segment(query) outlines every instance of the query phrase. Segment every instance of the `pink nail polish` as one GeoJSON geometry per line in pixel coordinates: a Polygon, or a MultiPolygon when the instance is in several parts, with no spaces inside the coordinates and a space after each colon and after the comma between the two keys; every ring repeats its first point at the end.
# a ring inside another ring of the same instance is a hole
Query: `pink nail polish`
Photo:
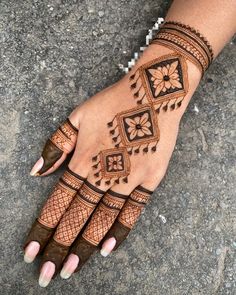
{"type": "Polygon", "coordinates": [[[54,274],[55,270],[55,264],[49,261],[45,262],[41,269],[39,279],[39,285],[42,287],[47,287],[51,280],[54,274]]]}
{"type": "Polygon", "coordinates": [[[100,252],[100,253],[103,257],[107,257],[111,252],[114,248],[116,244],[116,240],[113,236],[112,238],[110,238],[103,243],[102,248],[100,252]]]}
{"type": "Polygon", "coordinates": [[[40,244],[38,242],[34,241],[30,242],[27,246],[25,250],[24,259],[24,260],[26,263],[30,263],[33,262],[38,253],[40,249],[40,244]]]}
{"type": "Polygon", "coordinates": [[[79,258],[78,256],[74,254],[70,254],[60,273],[60,276],[64,279],[68,279],[74,272],[77,267],[79,262],[79,258]]]}
{"type": "Polygon", "coordinates": [[[32,169],[30,173],[31,176],[36,176],[37,172],[43,167],[44,161],[42,157],[40,157],[40,158],[35,164],[32,169]]]}

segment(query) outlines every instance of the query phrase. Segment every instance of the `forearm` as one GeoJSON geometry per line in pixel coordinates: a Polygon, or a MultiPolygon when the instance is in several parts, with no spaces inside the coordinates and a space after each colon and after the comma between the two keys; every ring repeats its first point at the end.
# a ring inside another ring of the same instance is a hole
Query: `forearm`
{"type": "MultiPolygon", "coordinates": [[[[130,74],[124,77],[129,85],[129,77],[139,69],[140,75],[136,74],[133,81],[137,81],[137,87],[132,88],[136,97],[138,102],[152,101],[155,106],[160,105],[165,111],[174,109],[177,111],[169,113],[168,121],[180,119],[186,108],[203,75],[220,51],[235,33],[236,23],[234,17],[236,14],[236,2],[231,0],[223,1],[214,1],[214,8],[211,1],[207,0],[192,1],[175,0],[167,14],[164,24],[142,56],[135,65],[130,74]],[[179,95],[180,84],[174,80],[172,84],[163,80],[165,68],[166,61],[170,59],[172,55],[179,59],[178,63],[181,64],[181,58],[185,61],[182,65],[182,72],[178,72],[176,80],[181,82],[182,75],[186,83],[182,83],[184,100],[179,95]],[[153,77],[154,84],[144,82],[145,72],[149,67],[157,70],[153,77]],[[143,93],[139,83],[142,79],[141,83],[146,90],[156,91],[156,96],[149,91],[142,101],[140,99],[143,93]],[[175,108],[179,106],[178,96],[181,100],[181,108],[175,108]],[[139,88],[140,92],[136,92],[139,88]]],[[[160,111],[159,117],[163,115],[160,111]]]]}
{"type": "Polygon", "coordinates": [[[225,45],[232,37],[236,31],[236,0],[224,0],[226,1],[218,0],[213,1],[211,0],[174,0],[166,16],[165,21],[176,21],[191,26],[197,30],[208,40],[212,47],[214,52],[214,57],[216,57],[225,45]]]}

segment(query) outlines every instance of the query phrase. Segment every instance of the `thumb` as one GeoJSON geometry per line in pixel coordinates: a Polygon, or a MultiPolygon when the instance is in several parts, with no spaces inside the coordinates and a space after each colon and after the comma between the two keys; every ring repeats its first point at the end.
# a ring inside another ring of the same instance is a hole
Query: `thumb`
{"type": "Polygon", "coordinates": [[[52,135],[47,141],[42,152],[40,159],[36,162],[31,171],[29,175],[36,176],[44,176],[49,174],[55,171],[64,161],[69,153],[71,153],[74,149],[76,144],[78,132],[78,128],[73,124],[69,118],[52,134],[52,135]]]}

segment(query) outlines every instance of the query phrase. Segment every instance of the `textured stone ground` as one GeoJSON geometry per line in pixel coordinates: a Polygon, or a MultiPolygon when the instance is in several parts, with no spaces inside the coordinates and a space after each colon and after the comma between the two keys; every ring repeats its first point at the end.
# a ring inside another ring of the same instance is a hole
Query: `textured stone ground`
{"type": "Polygon", "coordinates": [[[54,176],[42,179],[30,178],[29,172],[48,136],[78,103],[117,80],[123,75],[118,66],[126,63],[143,42],[146,33],[158,16],[164,16],[169,1],[155,0],[120,1],[32,0],[2,0],[0,4],[0,110],[1,236],[0,282],[2,295],[43,294],[89,294],[186,295],[236,294],[235,253],[236,246],[234,225],[236,220],[235,195],[235,104],[236,82],[235,75],[236,47],[233,41],[222,52],[201,83],[183,119],[177,145],[168,172],[134,231],[120,249],[109,258],[104,259],[99,255],[94,256],[79,274],[67,281],[57,278],[45,291],[38,286],[38,263],[29,266],[23,263],[22,243],[45,198],[61,171],[54,176]]]}

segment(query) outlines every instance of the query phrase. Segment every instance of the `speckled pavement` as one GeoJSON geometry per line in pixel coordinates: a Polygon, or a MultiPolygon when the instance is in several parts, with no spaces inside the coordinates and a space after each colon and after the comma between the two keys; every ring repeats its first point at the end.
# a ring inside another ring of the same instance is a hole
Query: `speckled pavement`
{"type": "Polygon", "coordinates": [[[0,295],[70,294],[85,295],[129,295],[220,295],[236,294],[236,268],[235,264],[236,236],[235,226],[236,222],[235,193],[236,174],[235,163],[235,104],[236,82],[235,75],[236,53],[236,40],[228,44],[204,77],[183,118],[176,148],[166,176],[147,207],[138,224],[120,249],[108,258],[96,254],[81,271],[66,282],[57,277],[45,290],[38,286],[38,263],[27,265],[23,262],[22,244],[33,221],[56,179],[62,173],[62,169],[52,176],[43,179],[30,177],[28,172],[38,157],[46,139],[73,109],[76,105],[105,87],[115,82],[123,75],[118,65],[127,63],[133,54],[143,43],[147,30],[151,28],[157,18],[165,15],[170,1],[155,0],[106,1],[46,0],[1,0],[0,5],[0,149],[1,226],[0,295]]]}

